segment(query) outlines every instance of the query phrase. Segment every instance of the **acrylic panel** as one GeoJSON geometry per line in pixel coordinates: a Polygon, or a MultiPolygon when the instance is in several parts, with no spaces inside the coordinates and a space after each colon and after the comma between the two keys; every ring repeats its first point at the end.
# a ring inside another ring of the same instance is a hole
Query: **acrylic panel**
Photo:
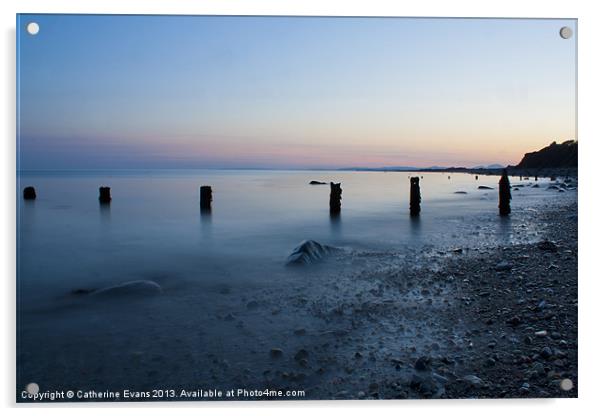
{"type": "Polygon", "coordinates": [[[576,19],[110,15],[21,14],[17,16],[17,402],[240,400],[305,400],[577,397],[577,23],[576,19]]]}

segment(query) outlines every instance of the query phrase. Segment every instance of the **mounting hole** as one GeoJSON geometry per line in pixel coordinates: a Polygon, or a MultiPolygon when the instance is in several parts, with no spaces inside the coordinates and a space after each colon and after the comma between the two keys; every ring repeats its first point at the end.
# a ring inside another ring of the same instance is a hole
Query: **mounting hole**
{"type": "Polygon", "coordinates": [[[39,32],[40,28],[38,23],[34,22],[31,22],[27,24],[26,28],[27,32],[31,35],[37,35],[39,32]]]}
{"type": "Polygon", "coordinates": [[[562,27],[559,32],[560,36],[564,39],[568,39],[572,37],[573,32],[571,28],[566,26],[564,27],[562,27]]]}
{"type": "Polygon", "coordinates": [[[39,385],[36,383],[29,383],[28,385],[27,383],[26,390],[28,394],[34,395],[38,394],[40,389],[39,390],[39,385]]]}
{"type": "Polygon", "coordinates": [[[573,383],[571,379],[566,378],[560,381],[560,388],[565,391],[569,391],[573,389],[573,383]]]}

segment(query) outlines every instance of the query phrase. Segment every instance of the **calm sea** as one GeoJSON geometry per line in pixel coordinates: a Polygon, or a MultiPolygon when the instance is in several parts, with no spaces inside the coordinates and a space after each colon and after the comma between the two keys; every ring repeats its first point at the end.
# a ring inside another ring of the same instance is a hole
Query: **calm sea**
{"type": "MultiPolygon", "coordinates": [[[[109,171],[23,172],[19,174],[18,217],[18,275],[22,301],[32,298],[45,298],[81,287],[99,287],[154,275],[167,276],[185,275],[192,278],[225,281],[275,278],[287,270],[282,266],[291,250],[305,238],[327,244],[363,250],[403,250],[408,247],[436,246],[442,249],[516,241],[530,237],[527,233],[516,232],[511,220],[503,221],[497,214],[497,177],[440,173],[314,171],[187,170],[159,171],[109,171]],[[342,215],[334,220],[329,214],[329,185],[308,185],[311,180],[341,182],[343,190],[342,215]],[[409,218],[409,175],[421,176],[422,212],[419,220],[409,218]],[[211,214],[201,214],[199,207],[199,188],[202,184],[213,187],[213,208],[211,214]],[[113,199],[110,206],[99,205],[98,186],[110,186],[113,199]],[[23,186],[35,186],[38,196],[35,201],[23,201],[20,194],[23,186]],[[494,190],[481,190],[477,186],[489,186],[494,190]]],[[[521,187],[514,190],[512,205],[516,215],[545,198],[559,198],[558,192],[546,190],[548,179],[539,179],[540,188],[532,188],[533,179],[520,181],[516,176],[510,182],[521,187]]]]}

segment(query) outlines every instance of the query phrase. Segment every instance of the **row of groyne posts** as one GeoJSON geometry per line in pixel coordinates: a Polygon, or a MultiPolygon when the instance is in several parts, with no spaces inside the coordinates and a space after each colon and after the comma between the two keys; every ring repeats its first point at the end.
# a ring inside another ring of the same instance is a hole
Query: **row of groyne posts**
{"type": "MultiPolygon", "coordinates": [[[[510,205],[511,195],[511,188],[507,172],[504,168],[499,183],[499,202],[498,206],[500,215],[505,216],[509,215],[511,211],[510,205]]],[[[411,216],[419,216],[421,209],[420,177],[410,177],[410,202],[409,207],[411,216]]],[[[330,195],[329,206],[331,215],[339,215],[341,211],[342,192],[341,183],[336,183],[330,182],[330,195]]],[[[213,199],[211,186],[200,186],[200,207],[202,212],[210,212],[213,199]]],[[[102,204],[108,204],[112,201],[111,192],[111,187],[99,187],[99,202],[102,204]]],[[[30,186],[23,189],[23,198],[26,200],[35,200],[37,195],[34,187],[30,186]]]]}

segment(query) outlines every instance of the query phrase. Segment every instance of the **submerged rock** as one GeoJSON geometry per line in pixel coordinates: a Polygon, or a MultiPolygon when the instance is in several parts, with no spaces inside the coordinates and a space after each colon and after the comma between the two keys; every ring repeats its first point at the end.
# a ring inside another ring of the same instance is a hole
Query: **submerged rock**
{"type": "Polygon", "coordinates": [[[297,361],[306,360],[309,356],[309,355],[308,351],[304,349],[301,349],[295,354],[294,359],[297,361]]]}
{"type": "Polygon", "coordinates": [[[272,348],[270,351],[270,356],[273,358],[279,358],[283,356],[283,350],[279,348],[272,348]]]}
{"type": "Polygon", "coordinates": [[[117,285],[95,290],[78,289],[73,291],[74,294],[85,294],[89,296],[116,297],[114,296],[139,296],[156,295],[162,293],[162,289],[160,285],[153,281],[147,280],[139,280],[135,281],[132,281],[117,285]]]}
{"type": "Polygon", "coordinates": [[[478,189],[483,190],[491,190],[494,188],[487,186],[478,186],[478,189]]]}
{"type": "Polygon", "coordinates": [[[308,183],[311,185],[325,185],[328,183],[324,182],[318,181],[313,180],[308,183]]]}
{"type": "Polygon", "coordinates": [[[454,194],[467,194],[467,192],[465,191],[455,191],[454,194]]]}
{"type": "Polygon", "coordinates": [[[302,265],[310,264],[320,260],[327,255],[332,253],[336,248],[324,245],[312,240],[305,240],[298,246],[297,246],[289,256],[286,263],[287,266],[302,265]]]}

